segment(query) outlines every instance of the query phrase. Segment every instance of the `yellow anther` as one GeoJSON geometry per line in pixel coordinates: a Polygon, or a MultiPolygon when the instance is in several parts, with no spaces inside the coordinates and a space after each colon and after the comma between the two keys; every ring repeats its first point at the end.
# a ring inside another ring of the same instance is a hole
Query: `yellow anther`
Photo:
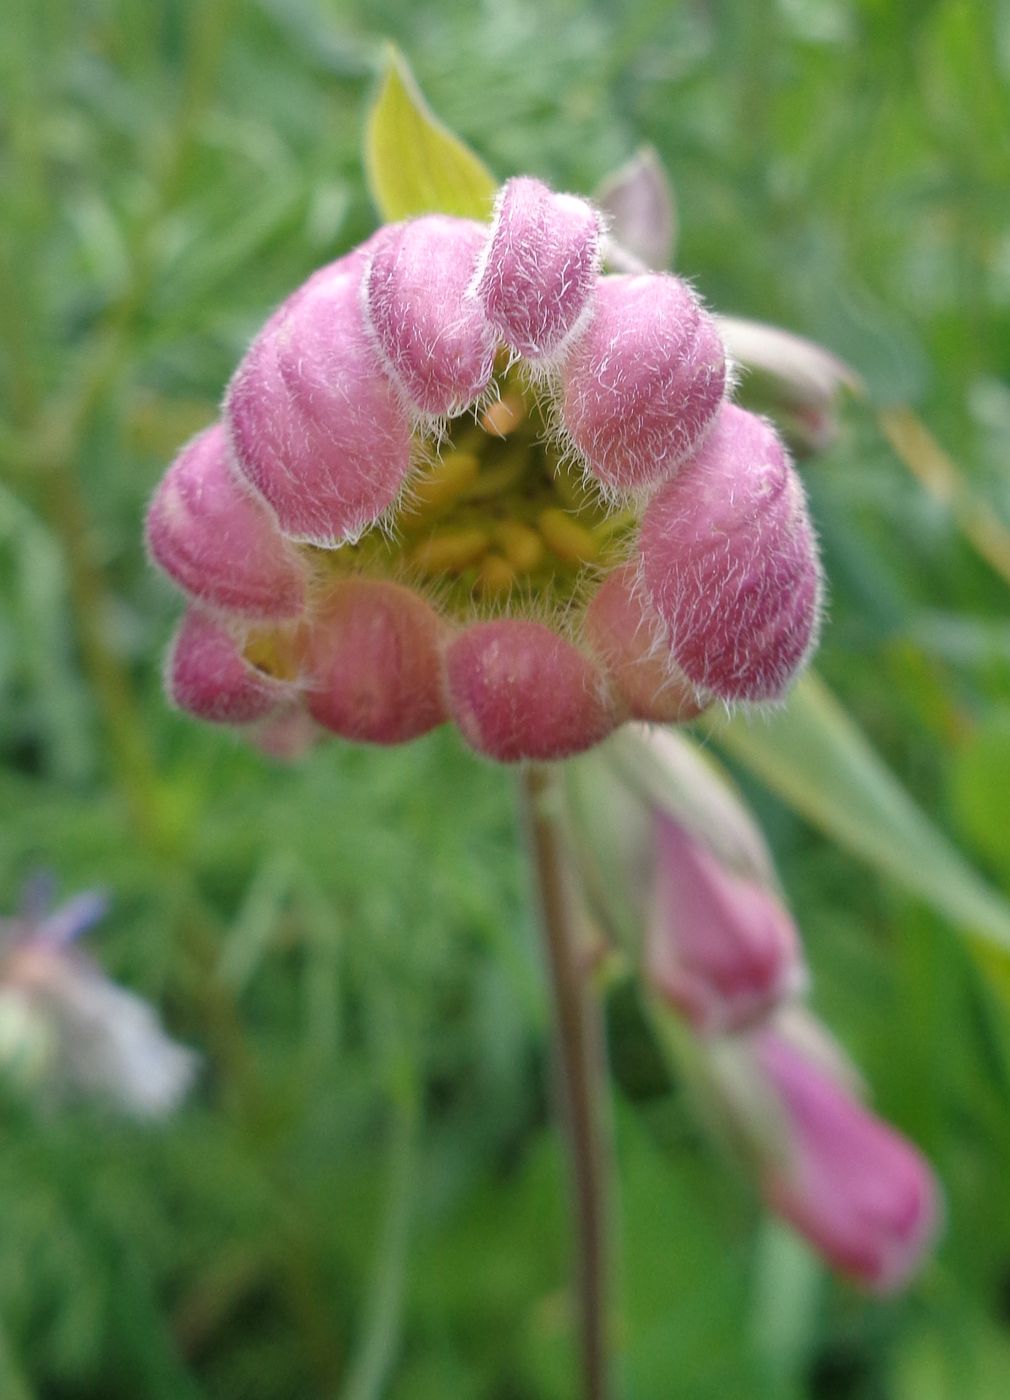
{"type": "Polygon", "coordinates": [[[451,503],[471,486],[477,478],[479,464],[477,456],[472,453],[455,451],[447,454],[429,471],[412,484],[412,495],[403,509],[403,518],[416,519],[451,503]]]}
{"type": "Polygon", "coordinates": [[[589,562],[597,557],[599,546],[592,533],[565,512],[557,508],[548,508],[540,513],[537,522],[541,533],[548,546],[557,557],[570,564],[589,562]]]}
{"type": "Polygon", "coordinates": [[[529,454],[523,446],[516,450],[509,451],[494,465],[483,469],[473,483],[465,489],[463,496],[468,501],[484,500],[503,495],[519,484],[529,468],[530,462],[529,454]]]}
{"type": "Polygon", "coordinates": [[[427,574],[458,573],[480,560],[489,548],[491,541],[488,531],[475,527],[437,533],[417,545],[410,556],[413,563],[427,574]]]}
{"type": "Polygon", "coordinates": [[[266,675],[279,680],[290,681],[297,679],[300,668],[299,630],[288,627],[281,629],[256,629],[250,632],[246,638],[243,653],[245,660],[256,669],[266,675]]]}
{"type": "Polygon", "coordinates": [[[490,404],[481,416],[480,425],[486,433],[504,438],[514,431],[526,418],[526,406],[521,396],[515,393],[507,393],[499,399],[490,404]]]}
{"type": "Polygon", "coordinates": [[[480,588],[484,593],[491,595],[500,595],[510,591],[516,580],[515,571],[508,560],[497,554],[487,554],[481,563],[477,581],[480,588]]]}
{"type": "Polygon", "coordinates": [[[498,524],[495,530],[495,537],[502,549],[508,562],[516,573],[529,573],[537,567],[543,558],[544,544],[540,535],[531,527],[515,520],[507,520],[498,524]]]}

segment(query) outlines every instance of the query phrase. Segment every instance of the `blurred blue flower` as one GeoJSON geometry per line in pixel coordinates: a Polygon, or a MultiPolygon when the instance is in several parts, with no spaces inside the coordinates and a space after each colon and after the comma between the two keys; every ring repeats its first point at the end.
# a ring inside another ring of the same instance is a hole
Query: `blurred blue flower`
{"type": "Polygon", "coordinates": [[[32,1094],[62,1098],[75,1094],[103,1099],[125,1114],[137,1117],[160,1117],[174,1110],[194,1080],[198,1057],[166,1035],[154,1010],[139,997],[109,980],[98,965],[75,948],[75,940],[105,914],[109,901],[101,891],[86,891],[54,908],[55,884],[49,873],[39,873],[27,882],[16,915],[0,919],[0,1067],[32,1094]]]}

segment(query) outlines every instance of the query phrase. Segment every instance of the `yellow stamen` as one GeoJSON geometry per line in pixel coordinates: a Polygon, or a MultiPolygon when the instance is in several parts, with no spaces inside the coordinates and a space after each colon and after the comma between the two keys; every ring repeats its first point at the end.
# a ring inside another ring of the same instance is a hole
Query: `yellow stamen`
{"type": "Polygon", "coordinates": [[[410,556],[413,563],[427,574],[457,573],[478,562],[487,551],[491,543],[488,531],[475,527],[437,533],[417,545],[410,556]]]}
{"type": "Polygon", "coordinates": [[[515,583],[517,575],[508,560],[497,554],[489,554],[482,560],[477,581],[480,588],[486,594],[497,595],[509,592],[515,583]]]}
{"type": "Polygon", "coordinates": [[[427,473],[413,484],[413,496],[404,507],[403,516],[405,522],[415,521],[450,504],[477,480],[479,462],[476,454],[463,452],[451,452],[444,457],[427,473]]]}
{"type": "Polygon", "coordinates": [[[598,542],[590,532],[564,511],[552,507],[541,512],[537,521],[541,534],[554,554],[566,563],[577,564],[588,562],[596,558],[599,549],[598,542]]]}
{"type": "Polygon", "coordinates": [[[498,524],[495,530],[495,538],[502,548],[507,560],[516,573],[529,573],[539,565],[544,555],[544,544],[540,535],[531,527],[514,520],[506,520],[498,524]]]}
{"type": "Polygon", "coordinates": [[[523,421],[526,415],[526,406],[521,396],[515,393],[507,393],[499,399],[490,404],[481,416],[480,425],[486,433],[503,438],[515,430],[523,421]]]}
{"type": "Polygon", "coordinates": [[[492,498],[504,494],[519,483],[530,467],[528,449],[522,448],[510,451],[495,465],[480,472],[475,481],[466,488],[463,494],[463,500],[472,501],[492,498]]]}

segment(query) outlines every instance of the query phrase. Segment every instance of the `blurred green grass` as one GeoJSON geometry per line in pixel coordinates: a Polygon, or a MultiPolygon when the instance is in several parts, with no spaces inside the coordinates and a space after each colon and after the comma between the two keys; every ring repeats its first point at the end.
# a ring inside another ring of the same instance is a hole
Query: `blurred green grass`
{"type": "MultiPolygon", "coordinates": [[[[465,756],[449,733],[385,754],[332,746],[284,771],[166,710],[158,662],[178,604],[144,562],[139,526],[147,496],[179,442],[212,417],[226,377],[264,313],[315,267],[373,226],[358,159],[362,113],[384,36],[408,52],[432,104],[500,174],[526,170],[586,191],[644,140],[655,144],[676,179],[682,231],[677,263],[719,309],[775,320],[826,342],[865,374],[876,406],[910,401],[954,456],[972,490],[1010,520],[1006,449],[1010,425],[1010,4],[817,0],[586,3],[515,0],[471,7],[295,0],[12,0],[0,53],[0,466],[0,900],[9,908],[25,872],[50,865],[68,890],[100,882],[115,891],[115,912],[93,942],[110,972],[162,1003],[175,1032],[205,1052],[201,1090],[175,1122],[155,1130],[111,1124],[89,1109],[47,1119],[4,1090],[0,1190],[0,1395],[50,1398],[394,1396],[399,1400],[563,1400],[573,1394],[561,1167],[546,1084],[544,995],[516,849],[511,777],[465,756]]],[[[860,869],[750,783],[811,952],[816,1004],[863,1065],[880,1107],[927,1149],[946,1183],[950,1219],[939,1261],[905,1300],[871,1303],[829,1280],[759,1215],[745,1184],[715,1155],[677,1093],[652,1067],[633,1008],[616,993],[609,1007],[621,1176],[622,1370],[630,1397],[996,1400],[1010,1389],[1010,1038],[998,996],[935,916],[860,869]]],[[[1006,589],[893,457],[867,409],[852,409],[838,446],[806,472],[833,590],[820,666],[922,804],[996,884],[1009,883],[1010,661],[1006,589]]]]}

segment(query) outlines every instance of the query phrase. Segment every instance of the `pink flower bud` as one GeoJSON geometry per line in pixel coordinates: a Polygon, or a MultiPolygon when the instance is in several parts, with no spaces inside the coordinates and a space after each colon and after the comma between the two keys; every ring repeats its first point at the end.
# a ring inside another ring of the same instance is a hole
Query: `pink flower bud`
{"type": "Polygon", "coordinates": [[[366,313],[383,359],[418,413],[440,416],[458,414],[486,389],[494,366],[495,340],[475,299],[464,296],[486,236],[486,228],[472,221],[438,215],[431,215],[383,228],[372,241],[373,254],[365,279],[366,313]]]}
{"type": "Polygon", "coordinates": [[[246,737],[263,754],[280,762],[293,762],[301,758],[313,748],[323,736],[323,731],[308,712],[300,696],[282,704],[246,733],[246,737]]]}
{"type": "Polygon", "coordinates": [[[803,488],[778,437],[767,422],[731,405],[725,405],[713,431],[694,460],[653,498],[644,517],[640,540],[644,581],[652,603],[666,626],[673,659],[692,683],[722,699],[756,701],[780,698],[815,645],[821,597],[821,572],[803,488]]]}
{"type": "Polygon", "coordinates": [[[318,272],[269,320],[238,368],[226,396],[225,408],[237,465],[275,511],[282,530],[289,538],[330,548],[357,536],[396,500],[410,464],[410,430],[406,412],[382,368],[363,322],[360,287],[367,254],[362,248],[318,272]]]}
{"type": "Polygon", "coordinates": [[[640,586],[636,586],[636,566],[628,563],[606,577],[589,604],[584,623],[584,637],[603,664],[614,688],[624,703],[631,718],[666,723],[683,723],[697,716],[703,710],[692,687],[671,668],[661,621],[653,612],[640,586]]]}
{"type": "Polygon", "coordinates": [[[789,1221],[834,1267],[875,1291],[888,1292],[901,1287],[918,1267],[937,1230],[941,1213],[938,1189],[929,1165],[914,1146],[856,1101],[836,1080],[772,1029],[757,1035],[751,1049],[779,1103],[787,1128],[787,1140],[768,1153],[763,1166],[763,1191],[772,1209],[789,1221]]]}
{"type": "Polygon", "coordinates": [[[655,819],[656,866],[654,880],[654,903],[645,949],[646,973],[662,996],[701,1034],[735,1031],[767,1014],[782,1001],[803,991],[807,980],[794,923],[776,895],[755,880],[739,876],[677,822],[659,812],[655,819]]]}
{"type": "Polygon", "coordinates": [[[166,677],[166,684],[171,700],[180,708],[209,721],[239,725],[262,719],[291,694],[291,685],[260,672],[245,659],[233,631],[212,616],[192,607],[184,616],[169,653],[166,677]]]}
{"type": "Polygon", "coordinates": [[[559,759],[593,746],[612,730],[620,719],[601,674],[579,650],[543,624],[518,619],[472,624],[449,647],[446,658],[449,707],[464,737],[478,752],[500,761],[559,759]]]}
{"type": "Polygon", "coordinates": [[[686,283],[672,275],[608,276],[598,280],[593,317],[584,335],[574,345],[563,368],[563,424],[591,473],[609,490],[623,492],[649,487],[671,475],[700,444],[722,402],[726,378],[725,354],[714,323],[686,283]]]}
{"type": "Polygon", "coordinates": [[[610,241],[615,239],[620,248],[649,268],[662,269],[670,265],[677,232],[677,219],[675,197],[669,178],[655,150],[646,146],[604,181],[597,192],[596,199],[607,220],[610,241]]]}
{"type": "Polygon", "coordinates": [[[443,625],[427,603],[403,586],[382,581],[348,579],[337,584],[318,612],[309,646],[311,685],[308,701],[310,713],[321,725],[349,740],[391,745],[412,739],[443,723],[447,719],[441,688],[441,642],[443,625]]]}
{"type": "Polygon", "coordinates": [[[151,556],[188,595],[210,606],[251,617],[278,619],[297,617],[305,605],[305,570],[295,551],[284,539],[270,513],[232,469],[224,429],[218,423],[193,438],[166,473],[156,491],[147,515],[147,539],[151,556]]]}
{"type": "Polygon", "coordinates": [[[578,327],[589,308],[599,262],[599,216],[589,204],[575,196],[556,193],[534,178],[517,176],[506,183],[499,192],[491,232],[475,278],[475,292],[491,326],[513,351],[531,360],[555,355],[578,327]]]}

